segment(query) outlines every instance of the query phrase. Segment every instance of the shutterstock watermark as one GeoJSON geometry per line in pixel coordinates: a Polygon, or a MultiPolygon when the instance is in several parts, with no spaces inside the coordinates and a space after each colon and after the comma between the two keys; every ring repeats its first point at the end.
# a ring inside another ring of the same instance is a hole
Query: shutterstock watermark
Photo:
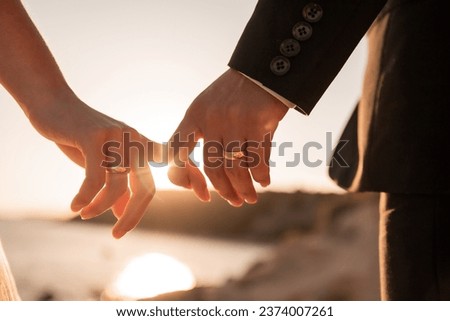
{"type": "Polygon", "coordinates": [[[152,142],[144,143],[131,139],[130,133],[124,133],[122,142],[110,141],[103,145],[102,151],[105,158],[101,165],[106,168],[123,167],[130,167],[132,161],[137,162],[139,167],[147,166],[146,161],[150,160],[151,167],[163,167],[173,164],[180,167],[184,167],[188,156],[191,163],[196,166],[200,166],[201,162],[196,157],[195,149],[203,148],[203,162],[205,167],[214,168],[224,167],[231,168],[238,166],[250,168],[262,165],[272,167],[280,166],[289,167],[303,166],[312,168],[324,165],[329,166],[350,167],[341,153],[349,141],[341,140],[333,147],[332,132],[325,132],[325,142],[311,141],[305,143],[301,146],[297,146],[290,141],[279,143],[272,141],[270,134],[265,135],[262,141],[232,141],[225,143],[213,140],[201,143],[195,140],[194,134],[189,135],[186,139],[180,139],[180,135],[175,135],[171,143],[156,144],[152,142]],[[270,159],[273,155],[285,157],[282,165],[270,159]]]}

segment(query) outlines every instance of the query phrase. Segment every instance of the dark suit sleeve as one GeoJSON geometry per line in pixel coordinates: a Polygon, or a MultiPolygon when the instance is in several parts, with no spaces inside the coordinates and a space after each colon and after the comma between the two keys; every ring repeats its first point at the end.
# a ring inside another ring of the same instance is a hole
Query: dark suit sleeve
{"type": "Polygon", "coordinates": [[[259,0],[254,12],[241,37],[229,63],[230,67],[237,70],[258,81],[300,107],[308,115],[336,76],[385,4],[386,0],[315,0],[259,0]],[[300,22],[307,22],[312,28],[312,33],[310,39],[299,41],[301,51],[294,56],[284,55],[280,52],[280,47],[285,39],[296,40],[292,28],[300,22]],[[314,22],[305,15],[305,7],[317,4],[321,10],[321,19],[314,22]],[[282,74],[274,72],[274,62],[281,57],[288,65],[282,74]]]}

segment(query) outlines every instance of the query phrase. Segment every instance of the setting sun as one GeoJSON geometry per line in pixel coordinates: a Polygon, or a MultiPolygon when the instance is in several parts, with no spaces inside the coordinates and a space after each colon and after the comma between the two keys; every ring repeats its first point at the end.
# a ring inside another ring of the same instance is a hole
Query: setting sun
{"type": "Polygon", "coordinates": [[[195,279],[190,269],[185,264],[170,256],[159,253],[150,253],[134,258],[119,275],[112,287],[111,292],[114,297],[125,299],[140,299],[153,297],[162,294],[176,291],[192,289],[196,283],[195,279]]]}

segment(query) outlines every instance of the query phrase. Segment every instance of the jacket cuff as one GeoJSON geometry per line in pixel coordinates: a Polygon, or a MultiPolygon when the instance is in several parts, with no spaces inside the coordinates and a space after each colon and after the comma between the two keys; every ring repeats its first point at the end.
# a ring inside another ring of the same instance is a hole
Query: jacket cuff
{"type": "Polygon", "coordinates": [[[340,1],[330,0],[317,0],[313,2],[302,0],[260,0],[240,39],[228,65],[232,68],[259,82],[263,86],[275,92],[302,109],[305,114],[310,114],[316,104],[341,69],[384,5],[387,0],[344,0],[340,1]]]}

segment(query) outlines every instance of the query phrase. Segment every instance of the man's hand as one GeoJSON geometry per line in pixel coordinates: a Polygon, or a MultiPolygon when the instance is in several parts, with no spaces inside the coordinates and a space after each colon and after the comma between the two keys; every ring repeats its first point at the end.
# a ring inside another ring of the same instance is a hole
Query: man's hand
{"type": "Polygon", "coordinates": [[[209,194],[205,180],[198,168],[193,165],[189,158],[190,153],[199,139],[204,139],[204,170],[217,192],[233,206],[241,206],[244,201],[251,204],[257,202],[257,196],[253,183],[255,181],[264,187],[270,185],[269,162],[272,137],[279,123],[289,109],[276,98],[235,70],[229,69],[196,98],[188,109],[184,118],[171,138],[169,148],[172,165],[169,171],[169,178],[174,184],[187,188],[193,189],[199,198],[205,201],[209,200],[209,194]]]}

